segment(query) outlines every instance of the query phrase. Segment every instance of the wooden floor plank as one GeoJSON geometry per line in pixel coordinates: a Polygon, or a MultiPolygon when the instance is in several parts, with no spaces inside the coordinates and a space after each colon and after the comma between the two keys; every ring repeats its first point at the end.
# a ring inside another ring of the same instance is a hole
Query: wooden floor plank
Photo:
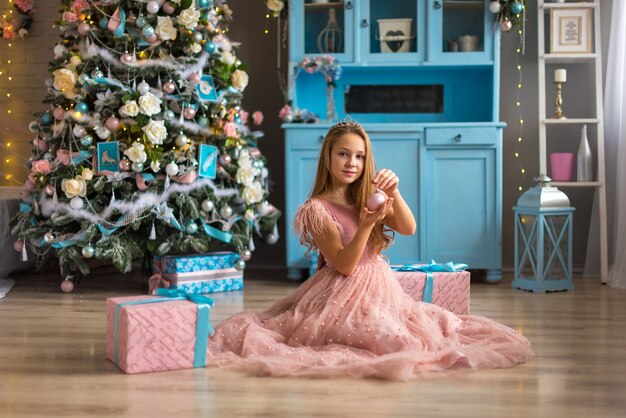
{"type": "MultiPolygon", "coordinates": [[[[146,290],[137,276],[122,276],[104,268],[96,271],[71,294],[60,294],[57,281],[43,275],[31,274],[16,276],[17,285],[0,303],[0,417],[160,417],[175,414],[180,417],[292,417],[299,416],[322,417],[455,417],[620,417],[626,414],[626,291],[608,288],[593,280],[574,279],[576,289],[571,292],[536,294],[511,289],[509,278],[498,284],[472,283],[471,313],[486,316],[517,329],[530,339],[537,356],[528,363],[510,369],[444,372],[432,378],[402,383],[363,379],[314,379],[257,377],[241,372],[216,369],[197,369],[138,375],[125,375],[105,359],[105,300],[109,297],[140,294],[146,290]]],[[[217,302],[211,316],[214,324],[243,309],[262,310],[298,286],[260,272],[246,278],[246,291],[213,295],[217,302]]]]}

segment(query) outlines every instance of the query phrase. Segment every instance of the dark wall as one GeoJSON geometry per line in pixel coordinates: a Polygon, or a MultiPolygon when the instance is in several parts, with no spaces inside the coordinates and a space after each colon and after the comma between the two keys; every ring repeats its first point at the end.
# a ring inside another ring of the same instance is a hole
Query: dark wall
{"type": "MultiPolygon", "coordinates": [[[[285,192],[284,181],[285,166],[283,141],[284,135],[277,115],[284,102],[279,82],[277,61],[280,54],[281,73],[286,74],[287,54],[287,42],[285,38],[285,49],[278,48],[277,43],[283,34],[278,32],[276,19],[265,17],[267,11],[264,0],[232,0],[228,2],[233,12],[234,21],[229,33],[231,40],[243,43],[236,54],[246,66],[250,77],[250,81],[244,93],[243,106],[248,111],[261,110],[266,118],[260,128],[264,131],[265,137],[260,140],[259,148],[266,157],[272,180],[272,186],[269,201],[280,210],[284,211],[285,192]],[[269,34],[263,33],[267,27],[269,34]]],[[[256,250],[248,264],[250,268],[283,267],[285,263],[285,219],[282,217],[279,230],[281,238],[275,245],[269,245],[259,238],[255,239],[256,250]]]]}

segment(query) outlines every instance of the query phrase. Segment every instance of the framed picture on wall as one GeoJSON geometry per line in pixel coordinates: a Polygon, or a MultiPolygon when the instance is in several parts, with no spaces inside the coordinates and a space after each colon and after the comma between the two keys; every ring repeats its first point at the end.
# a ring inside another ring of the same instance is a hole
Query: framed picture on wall
{"type": "Polygon", "coordinates": [[[592,53],[592,8],[580,9],[551,9],[550,21],[551,23],[551,35],[550,52],[563,54],[572,53],[592,53]]]}

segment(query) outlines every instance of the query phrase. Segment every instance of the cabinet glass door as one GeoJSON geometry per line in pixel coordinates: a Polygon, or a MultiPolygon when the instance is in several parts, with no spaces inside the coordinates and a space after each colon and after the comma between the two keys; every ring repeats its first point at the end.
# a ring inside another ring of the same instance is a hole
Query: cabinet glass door
{"type": "Polygon", "coordinates": [[[387,0],[370,0],[364,2],[360,21],[356,22],[361,29],[360,36],[362,40],[363,62],[380,62],[392,64],[400,62],[421,62],[421,52],[423,48],[425,21],[424,13],[420,12],[420,0],[395,0],[391,3],[387,0]]]}
{"type": "Polygon", "coordinates": [[[487,16],[492,16],[487,7],[488,0],[429,0],[432,13],[429,48],[430,48],[429,60],[437,62],[474,64],[483,63],[492,59],[490,55],[493,48],[493,37],[494,25],[492,21],[488,21],[487,16]]]}
{"type": "Polygon", "coordinates": [[[331,54],[341,61],[346,62],[353,62],[353,26],[354,4],[353,0],[304,0],[291,2],[296,24],[290,27],[292,43],[292,57],[301,61],[305,56],[311,56],[327,54],[331,54]]]}

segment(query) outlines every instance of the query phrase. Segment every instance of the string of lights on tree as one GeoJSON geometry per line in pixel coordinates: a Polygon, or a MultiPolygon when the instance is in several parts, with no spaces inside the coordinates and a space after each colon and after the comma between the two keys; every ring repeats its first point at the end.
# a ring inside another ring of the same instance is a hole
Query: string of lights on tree
{"type": "Polygon", "coordinates": [[[525,177],[525,168],[520,153],[520,149],[523,138],[523,132],[524,122],[521,103],[521,92],[523,85],[523,75],[521,66],[519,56],[525,52],[525,20],[526,0],[498,0],[490,2],[489,9],[495,15],[495,19],[503,32],[508,32],[515,28],[519,36],[519,44],[516,49],[515,54],[515,59],[517,74],[517,82],[515,106],[517,111],[518,125],[518,133],[514,149],[514,157],[519,167],[520,173],[519,181],[517,187],[518,191],[522,191],[525,177]]]}

